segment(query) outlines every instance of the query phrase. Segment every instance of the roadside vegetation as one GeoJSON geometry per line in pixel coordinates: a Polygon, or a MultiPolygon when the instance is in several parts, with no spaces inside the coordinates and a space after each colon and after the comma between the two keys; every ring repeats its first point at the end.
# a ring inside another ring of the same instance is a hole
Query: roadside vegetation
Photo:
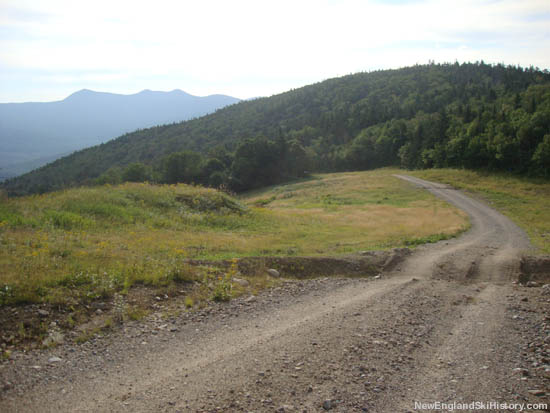
{"type": "Polygon", "coordinates": [[[163,186],[140,183],[74,189],[37,196],[3,199],[0,204],[0,305],[27,303],[46,303],[64,306],[110,297],[117,292],[125,293],[137,283],[165,289],[176,284],[209,285],[211,297],[225,297],[228,289],[217,284],[229,281],[204,267],[192,267],[185,263],[187,259],[216,260],[253,256],[334,255],[419,244],[450,237],[467,227],[465,215],[428,194],[392,177],[393,169],[377,171],[320,175],[302,181],[245,194],[238,200],[220,191],[181,184],[163,186]]]}
{"type": "Polygon", "coordinates": [[[457,188],[463,189],[483,198],[493,207],[511,219],[526,231],[533,245],[537,247],[541,254],[550,254],[550,183],[548,179],[522,177],[515,175],[500,173],[492,173],[459,169],[432,169],[427,170],[407,172],[413,175],[428,180],[445,183],[457,188]]]}

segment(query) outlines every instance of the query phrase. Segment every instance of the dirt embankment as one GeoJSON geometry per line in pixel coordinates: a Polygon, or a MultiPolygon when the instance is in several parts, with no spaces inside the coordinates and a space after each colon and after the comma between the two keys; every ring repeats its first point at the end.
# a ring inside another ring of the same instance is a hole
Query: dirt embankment
{"type": "MultiPolygon", "coordinates": [[[[245,275],[251,276],[263,273],[268,269],[276,269],[282,277],[290,277],[300,279],[328,276],[376,276],[382,271],[387,271],[392,269],[406,258],[412,252],[407,248],[399,248],[389,251],[367,251],[351,255],[336,257],[247,257],[237,260],[238,271],[245,275]]],[[[234,262],[229,260],[222,261],[188,260],[189,265],[203,265],[227,270],[234,262]]]]}
{"type": "Polygon", "coordinates": [[[519,280],[522,283],[526,283],[530,281],[542,284],[550,283],[550,256],[524,256],[521,261],[521,274],[519,280]]]}

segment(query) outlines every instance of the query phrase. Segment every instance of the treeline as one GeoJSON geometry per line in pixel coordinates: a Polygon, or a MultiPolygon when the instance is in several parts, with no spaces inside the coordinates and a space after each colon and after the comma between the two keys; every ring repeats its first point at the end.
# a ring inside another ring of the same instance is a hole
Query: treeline
{"type": "Polygon", "coordinates": [[[304,175],[304,171],[336,171],[369,169],[383,166],[398,165],[408,168],[452,167],[481,168],[550,177],[550,72],[531,68],[478,63],[433,64],[351,75],[329,80],[274,96],[243,102],[220,110],[213,114],[186,122],[137,131],[101,145],[81,151],[27,174],[3,183],[10,195],[44,192],[70,186],[106,182],[110,179],[133,179],[132,174],[139,169],[149,179],[160,182],[185,181],[215,186],[224,184],[237,192],[304,175]]]}
{"type": "Polygon", "coordinates": [[[197,152],[189,151],[175,152],[161,159],[159,163],[150,166],[140,162],[132,163],[123,168],[119,167],[112,167],[98,177],[93,184],[116,184],[124,182],[154,182],[172,184],[183,182],[241,191],[275,184],[307,175],[308,160],[304,148],[295,140],[290,141],[282,136],[274,141],[263,138],[246,139],[239,144],[233,154],[220,148],[210,151],[208,155],[204,156],[197,152]]]}

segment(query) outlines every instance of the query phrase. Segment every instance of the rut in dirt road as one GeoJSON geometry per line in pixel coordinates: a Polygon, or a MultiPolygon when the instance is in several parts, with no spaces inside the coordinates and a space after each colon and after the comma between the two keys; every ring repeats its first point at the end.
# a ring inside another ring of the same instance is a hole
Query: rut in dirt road
{"type": "MultiPolygon", "coordinates": [[[[541,402],[545,396],[535,396],[528,392],[538,383],[534,379],[522,380],[516,369],[526,367],[521,349],[528,345],[530,332],[512,316],[514,308],[530,306],[535,300],[533,289],[525,293],[510,280],[519,270],[519,256],[530,246],[525,234],[511,222],[485,205],[445,186],[401,176],[468,212],[473,227],[460,238],[418,248],[411,256],[377,279],[327,279],[289,282],[252,300],[242,298],[225,305],[217,305],[204,317],[171,319],[168,328],[154,328],[154,321],[130,324],[107,340],[76,347],[67,346],[23,359],[4,372],[15,385],[0,398],[0,411],[43,412],[158,412],[406,412],[415,410],[415,402],[541,402]],[[64,361],[48,368],[36,369],[55,353],[64,361]],[[520,294],[531,294],[528,302],[518,303],[520,294]]],[[[538,316],[532,312],[524,316],[534,318],[538,316]]]]}

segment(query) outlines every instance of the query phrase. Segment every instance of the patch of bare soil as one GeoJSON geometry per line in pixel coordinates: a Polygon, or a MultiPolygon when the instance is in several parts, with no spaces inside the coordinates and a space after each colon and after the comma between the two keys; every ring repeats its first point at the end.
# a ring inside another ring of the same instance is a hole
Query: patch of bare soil
{"type": "Polygon", "coordinates": [[[520,282],[524,283],[528,283],[530,280],[532,283],[541,284],[550,283],[550,256],[524,256],[521,261],[521,271],[520,282]]]}
{"type": "MultiPolygon", "coordinates": [[[[113,321],[120,317],[112,297],[84,303],[75,303],[71,305],[37,304],[13,306],[4,306],[0,312],[0,351],[8,354],[19,351],[28,351],[56,346],[65,342],[81,341],[88,332],[103,330],[106,334],[112,327],[113,321]]],[[[139,318],[149,312],[161,309],[160,302],[173,301],[183,302],[183,297],[191,290],[188,285],[182,284],[170,289],[169,295],[161,288],[154,288],[138,285],[131,288],[125,298],[125,309],[134,318],[139,318]]]]}
{"type": "MultiPolygon", "coordinates": [[[[75,303],[71,305],[32,305],[6,306],[0,314],[0,324],[2,328],[0,335],[0,348],[4,351],[31,350],[59,344],[65,341],[82,340],[87,331],[92,332],[101,330],[105,333],[112,328],[111,322],[119,318],[113,297],[93,300],[88,303],[75,303]]],[[[335,275],[353,277],[375,276],[385,269],[394,266],[410,254],[410,249],[403,248],[389,251],[366,251],[358,254],[338,257],[249,257],[238,260],[237,266],[240,276],[251,277],[265,274],[267,269],[276,268],[282,277],[300,279],[335,275]]],[[[131,288],[125,298],[125,305],[135,319],[148,312],[181,307],[186,296],[192,291],[194,286],[187,283],[179,283],[167,288],[156,288],[137,285],[131,288]]],[[[232,264],[231,260],[219,261],[189,260],[188,265],[208,267],[211,272],[222,274],[228,272],[232,264]]]]}
{"type": "MultiPolygon", "coordinates": [[[[461,410],[506,411],[505,403],[517,412],[529,403],[536,405],[531,411],[547,411],[550,364],[550,288],[541,282],[522,285],[516,281],[527,270],[520,257],[528,256],[530,245],[524,233],[506,218],[481,203],[447,187],[405,177],[469,213],[473,228],[460,238],[417,248],[411,255],[381,257],[381,276],[362,278],[322,278],[284,281],[279,287],[193,312],[154,311],[141,321],[128,322],[107,335],[97,335],[81,345],[66,343],[50,350],[15,353],[11,359],[0,364],[0,410],[14,412],[54,411],[135,412],[163,411],[168,412],[387,412],[436,411],[437,406],[476,403],[478,407],[461,410]]],[[[317,269],[331,274],[333,263],[320,259],[317,269]]],[[[285,275],[284,261],[261,264],[278,268],[285,275]]],[[[303,262],[295,261],[291,265],[299,269],[303,262]]]]}
{"type": "MultiPolygon", "coordinates": [[[[239,259],[237,265],[239,273],[251,276],[262,273],[271,268],[276,269],[282,277],[290,277],[300,279],[337,275],[342,276],[373,276],[403,260],[411,251],[406,248],[399,248],[388,251],[365,251],[358,254],[335,257],[247,257],[239,259]]],[[[232,264],[231,260],[221,261],[189,260],[188,263],[192,265],[203,265],[228,269],[232,264]]]]}

